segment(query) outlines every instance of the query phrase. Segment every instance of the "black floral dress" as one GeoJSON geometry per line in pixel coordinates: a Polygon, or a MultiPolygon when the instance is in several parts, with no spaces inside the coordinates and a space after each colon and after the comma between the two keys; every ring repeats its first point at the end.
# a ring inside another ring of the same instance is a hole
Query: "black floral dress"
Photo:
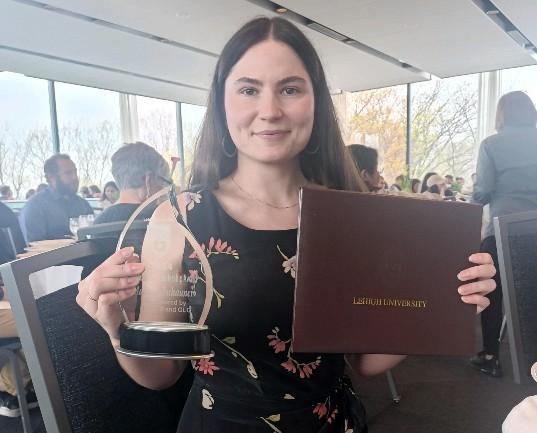
{"type": "MultiPolygon", "coordinates": [[[[215,357],[195,363],[195,379],[182,414],[177,433],[254,433],[342,432],[354,425],[354,432],[365,432],[363,408],[342,377],[344,368],[344,356],[336,354],[297,354],[290,350],[295,278],[296,229],[271,231],[249,229],[230,217],[222,208],[210,190],[187,193],[187,218],[189,227],[205,252],[213,271],[214,285],[212,304],[207,322],[213,336],[211,342],[215,357]]],[[[203,284],[203,271],[195,253],[187,246],[184,253],[185,265],[193,276],[200,274],[196,284],[203,284]]]]}

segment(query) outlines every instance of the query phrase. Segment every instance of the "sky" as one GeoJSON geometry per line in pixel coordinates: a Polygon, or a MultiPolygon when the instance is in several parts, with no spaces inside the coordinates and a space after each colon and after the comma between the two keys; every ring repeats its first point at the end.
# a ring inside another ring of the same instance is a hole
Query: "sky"
{"type": "MultiPolygon", "coordinates": [[[[48,81],[29,77],[20,74],[5,72],[0,72],[0,124],[9,124],[11,129],[22,130],[45,126],[50,127],[50,121],[48,91],[48,81]]],[[[81,120],[88,123],[96,123],[106,120],[119,122],[119,94],[111,91],[56,82],[56,102],[59,127],[65,122],[76,122],[81,120]]],[[[138,97],[139,115],[164,107],[168,110],[174,110],[175,103],[146,97],[138,97]]],[[[182,111],[184,122],[199,122],[205,111],[205,107],[183,104],[182,111]]]]}

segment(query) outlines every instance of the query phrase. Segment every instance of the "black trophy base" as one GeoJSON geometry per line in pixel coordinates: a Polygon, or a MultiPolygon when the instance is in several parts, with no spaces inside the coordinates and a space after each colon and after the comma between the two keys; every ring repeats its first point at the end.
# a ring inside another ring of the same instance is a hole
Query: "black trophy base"
{"type": "Polygon", "coordinates": [[[116,351],[128,356],[148,358],[192,360],[213,357],[210,347],[210,333],[207,326],[184,323],[162,322],[138,322],[123,323],[119,328],[120,346],[116,351]]]}

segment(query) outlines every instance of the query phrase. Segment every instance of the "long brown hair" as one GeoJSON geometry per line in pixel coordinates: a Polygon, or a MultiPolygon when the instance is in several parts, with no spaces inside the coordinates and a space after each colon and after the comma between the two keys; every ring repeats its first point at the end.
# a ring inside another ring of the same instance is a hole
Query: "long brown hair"
{"type": "Polygon", "coordinates": [[[314,125],[310,139],[305,149],[299,156],[302,172],[309,181],[331,188],[361,191],[367,191],[344,144],[320,59],[311,43],[297,27],[288,21],[278,17],[273,18],[261,17],[246,23],[226,44],[217,63],[208,99],[207,109],[195,148],[193,165],[189,182],[189,186],[200,185],[215,187],[219,180],[231,174],[237,168],[237,156],[227,157],[222,148],[230,149],[234,146],[227,128],[224,100],[224,90],[225,82],[232,68],[251,47],[270,38],[284,43],[293,49],[302,62],[309,75],[313,86],[315,106],[314,111],[314,125]]]}
{"type": "Polygon", "coordinates": [[[528,95],[521,91],[514,91],[505,94],[499,99],[496,112],[495,127],[498,132],[502,131],[506,127],[535,127],[537,122],[537,111],[532,101],[528,95]]]}

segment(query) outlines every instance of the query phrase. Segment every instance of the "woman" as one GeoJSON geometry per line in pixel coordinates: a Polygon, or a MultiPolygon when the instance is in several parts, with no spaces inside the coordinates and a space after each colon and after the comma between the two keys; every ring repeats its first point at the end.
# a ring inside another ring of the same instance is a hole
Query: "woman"
{"type": "Polygon", "coordinates": [[[370,191],[375,192],[380,191],[383,187],[381,180],[381,176],[378,170],[378,153],[376,149],[360,144],[350,144],[347,148],[350,152],[353,159],[362,178],[370,191]]]}
{"type": "Polygon", "coordinates": [[[119,189],[114,181],[110,181],[105,184],[103,189],[103,193],[100,198],[100,204],[102,209],[105,209],[114,204],[118,200],[119,196],[119,189]]]}
{"type": "Polygon", "coordinates": [[[435,172],[428,172],[424,177],[422,182],[421,184],[421,188],[420,192],[423,193],[427,191],[428,190],[428,186],[427,183],[430,177],[438,174],[435,172]]]}
{"type": "Polygon", "coordinates": [[[437,174],[433,174],[428,177],[426,183],[427,187],[426,191],[422,193],[422,194],[430,199],[437,200],[443,200],[445,196],[446,186],[445,179],[437,174]]]}
{"type": "MultiPolygon", "coordinates": [[[[192,192],[183,194],[181,205],[188,217],[189,226],[200,243],[211,238],[226,242],[237,255],[211,255],[215,285],[223,298],[219,308],[213,304],[208,322],[214,335],[212,347],[216,355],[212,360],[197,363],[195,379],[179,425],[179,432],[342,432],[347,418],[353,420],[355,432],[364,431],[363,412],[355,400],[351,405],[351,394],[342,392],[340,384],[345,362],[342,354],[294,354],[290,349],[298,210],[298,192],[300,187],[311,184],[337,189],[358,190],[364,188],[344,147],[321,63],[312,45],[294,25],[280,18],[259,18],[248,23],[235,34],[224,48],[217,64],[209,96],[207,111],[196,149],[191,179],[192,192]]],[[[80,283],[77,301],[108,333],[114,347],[118,346],[117,329],[122,320],[116,300],[132,297],[144,268],[126,247],[112,256],[80,283]]],[[[166,360],[153,361],[127,358],[118,354],[120,364],[138,383],[151,388],[164,388],[175,382],[186,365],[166,360]]],[[[459,279],[465,281],[476,277],[483,281],[459,287],[463,302],[475,304],[480,312],[488,303],[483,295],[493,289],[493,267],[488,256],[477,254],[469,259],[478,265],[459,273],[459,279]]],[[[377,374],[391,368],[405,357],[396,355],[356,355],[347,357],[347,362],[361,374],[377,374]]],[[[173,221],[169,205],[165,204],[157,209],[151,220],[173,221]]],[[[183,260],[183,250],[176,248],[176,260],[183,260]]]]}
{"type": "MultiPolygon", "coordinates": [[[[493,217],[537,209],[537,111],[530,98],[520,90],[502,95],[498,103],[496,115],[496,126],[497,133],[485,139],[480,146],[477,165],[477,177],[472,197],[473,201],[484,205],[489,204],[490,217],[484,233],[484,237],[481,246],[481,251],[488,253],[493,257],[496,267],[498,262],[493,223],[493,217]]],[[[482,372],[495,377],[501,377],[503,373],[499,360],[499,336],[503,315],[501,281],[498,273],[495,278],[498,289],[490,294],[491,307],[481,316],[483,340],[483,350],[471,359],[471,364],[482,372]]]]}

